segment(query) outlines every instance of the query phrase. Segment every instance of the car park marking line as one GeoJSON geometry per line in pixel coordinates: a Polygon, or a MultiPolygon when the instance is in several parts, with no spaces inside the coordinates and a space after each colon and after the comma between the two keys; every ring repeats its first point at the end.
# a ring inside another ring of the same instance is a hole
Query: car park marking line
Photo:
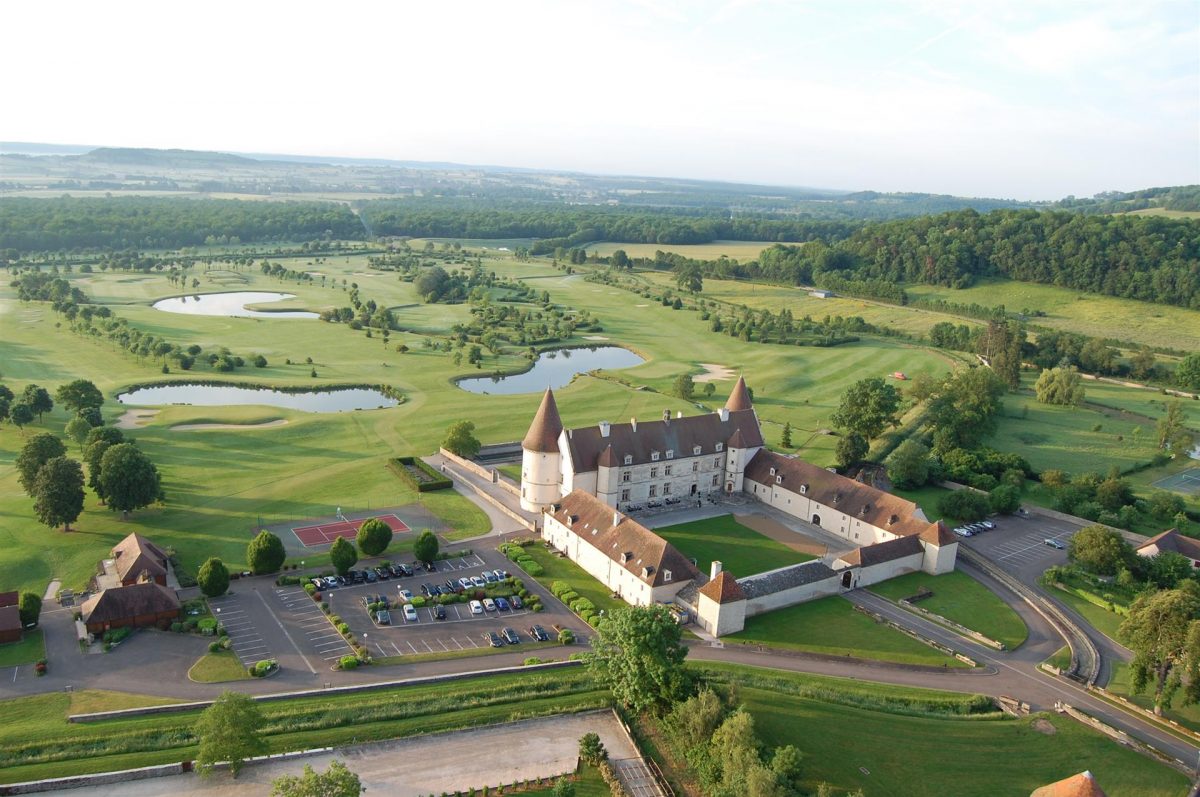
{"type": "MultiPolygon", "coordinates": [[[[1001,560],[1011,557],[1020,555],[1030,551],[1037,550],[1039,546],[1043,547],[1050,550],[1058,550],[1045,545],[1044,539],[1053,539],[1058,540],[1060,535],[1054,535],[1050,537],[1043,537],[1041,542],[1032,542],[1025,547],[1014,550],[1010,553],[1004,554],[997,558],[1001,560]]],[[[1035,539],[1036,535],[1033,537],[1026,537],[1022,539],[1035,539]]],[[[1065,533],[1068,539],[1072,533],[1065,533]]]]}
{"type": "Polygon", "coordinates": [[[407,642],[407,643],[413,654],[417,654],[418,653],[417,649],[413,646],[411,642],[407,642]]]}
{"type": "Polygon", "coordinates": [[[309,669],[312,674],[317,674],[317,670],[303,653],[282,622],[274,613],[263,593],[255,591],[267,612],[276,623],[280,630],[309,669]]]}

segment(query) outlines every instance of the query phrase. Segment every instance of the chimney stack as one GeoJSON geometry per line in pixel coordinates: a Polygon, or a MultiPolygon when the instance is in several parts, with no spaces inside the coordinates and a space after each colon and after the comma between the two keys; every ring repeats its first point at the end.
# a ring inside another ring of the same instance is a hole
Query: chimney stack
{"type": "Polygon", "coordinates": [[[614,510],[612,524],[615,528],[621,521],[621,517],[619,512],[614,510]]]}
{"type": "Polygon", "coordinates": [[[637,423],[636,418],[631,418],[630,422],[632,431],[635,433],[637,432],[637,423]]]}
{"type": "Polygon", "coordinates": [[[723,407],[718,410],[718,412],[721,422],[726,422],[729,420],[730,412],[727,408],[723,407]]]}
{"type": "Polygon", "coordinates": [[[710,573],[710,580],[715,580],[720,573],[722,572],[723,566],[722,562],[718,560],[714,560],[711,564],[710,573]]]}
{"type": "Polygon", "coordinates": [[[675,418],[680,419],[684,416],[682,416],[682,411],[678,411],[677,410],[675,418]]]}
{"type": "Polygon", "coordinates": [[[671,417],[671,413],[669,409],[665,409],[663,412],[663,421],[669,423],[671,417]]]}
{"type": "Polygon", "coordinates": [[[599,429],[602,437],[607,439],[610,435],[611,424],[607,421],[599,421],[599,429]]]}

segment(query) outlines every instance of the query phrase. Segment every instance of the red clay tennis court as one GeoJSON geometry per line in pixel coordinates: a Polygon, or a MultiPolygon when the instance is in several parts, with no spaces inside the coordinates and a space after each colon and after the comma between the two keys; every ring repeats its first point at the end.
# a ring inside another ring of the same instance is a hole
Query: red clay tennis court
{"type": "MultiPolygon", "coordinates": [[[[321,546],[332,543],[337,537],[354,538],[362,524],[372,518],[362,518],[354,520],[293,528],[292,531],[302,544],[307,547],[321,546]]],[[[410,531],[410,527],[394,514],[389,514],[376,517],[391,528],[394,533],[398,533],[410,531]]]]}

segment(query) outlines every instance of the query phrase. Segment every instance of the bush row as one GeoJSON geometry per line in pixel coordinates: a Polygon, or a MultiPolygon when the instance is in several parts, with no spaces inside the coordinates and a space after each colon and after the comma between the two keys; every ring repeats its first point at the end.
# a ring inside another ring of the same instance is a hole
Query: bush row
{"type": "Polygon", "coordinates": [[[389,469],[408,485],[419,492],[426,492],[452,488],[452,481],[443,474],[435,470],[426,463],[415,457],[408,456],[389,459],[388,464],[389,469]]]}

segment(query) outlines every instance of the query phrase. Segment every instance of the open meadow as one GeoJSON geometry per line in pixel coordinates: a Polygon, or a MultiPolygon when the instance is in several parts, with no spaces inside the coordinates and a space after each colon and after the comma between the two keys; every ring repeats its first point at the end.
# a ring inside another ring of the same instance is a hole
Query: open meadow
{"type": "Polygon", "coordinates": [[[667,252],[698,260],[715,260],[724,257],[740,262],[748,262],[756,259],[762,251],[775,244],[768,241],[738,241],[716,240],[706,244],[668,244],[599,242],[588,245],[585,250],[590,254],[606,257],[618,250],[624,250],[630,258],[654,258],[657,251],[667,252]]]}

